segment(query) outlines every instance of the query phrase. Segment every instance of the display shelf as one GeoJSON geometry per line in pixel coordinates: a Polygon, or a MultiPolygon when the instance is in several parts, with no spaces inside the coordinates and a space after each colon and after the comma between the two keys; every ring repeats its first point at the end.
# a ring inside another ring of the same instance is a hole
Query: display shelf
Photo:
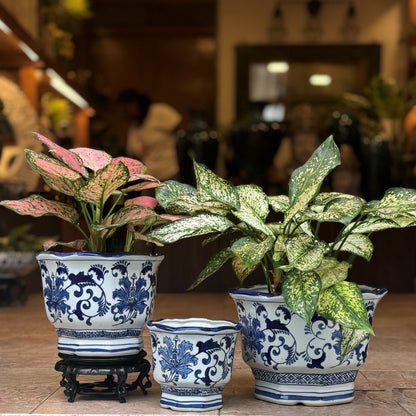
{"type": "Polygon", "coordinates": [[[79,146],[89,146],[89,119],[94,113],[87,100],[80,86],[68,78],[59,63],[47,56],[41,43],[37,40],[32,38],[5,8],[0,3],[0,70],[2,75],[15,82],[24,93],[39,116],[41,116],[41,97],[44,92],[49,91],[68,100],[73,108],[74,115],[73,119],[74,145],[79,146]]]}

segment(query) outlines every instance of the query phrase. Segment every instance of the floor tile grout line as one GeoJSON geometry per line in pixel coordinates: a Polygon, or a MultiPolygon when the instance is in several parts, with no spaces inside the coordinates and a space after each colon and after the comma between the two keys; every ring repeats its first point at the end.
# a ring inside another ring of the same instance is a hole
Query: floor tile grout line
{"type": "Polygon", "coordinates": [[[51,393],[43,400],[31,411],[27,414],[36,414],[33,412],[35,412],[48,400],[56,393],[60,390],[61,390],[61,386],[60,386],[56,388],[56,390],[51,393]]]}

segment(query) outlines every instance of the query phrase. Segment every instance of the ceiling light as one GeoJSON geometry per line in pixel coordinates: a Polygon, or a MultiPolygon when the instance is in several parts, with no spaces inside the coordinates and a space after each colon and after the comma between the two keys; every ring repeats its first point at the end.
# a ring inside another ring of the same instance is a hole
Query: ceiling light
{"type": "Polygon", "coordinates": [[[50,85],[56,90],[63,95],[69,100],[73,102],[76,105],[81,108],[85,108],[90,107],[88,103],[77,91],[67,84],[63,78],[54,70],[51,68],[47,68],[46,73],[50,79],[50,85]]]}
{"type": "Polygon", "coordinates": [[[19,47],[32,62],[37,62],[39,59],[39,55],[23,41],[19,41],[19,47]]]}
{"type": "Polygon", "coordinates": [[[282,62],[275,61],[277,62],[271,62],[267,64],[267,71],[270,73],[284,73],[288,72],[289,68],[289,64],[287,62],[281,61],[282,62]]]}
{"type": "Polygon", "coordinates": [[[0,30],[4,32],[4,33],[9,35],[10,33],[11,35],[12,31],[9,26],[4,23],[3,20],[0,19],[0,30]]]}
{"type": "Polygon", "coordinates": [[[331,84],[332,82],[332,78],[330,75],[326,74],[312,74],[309,79],[309,83],[314,86],[327,86],[331,84]]]}

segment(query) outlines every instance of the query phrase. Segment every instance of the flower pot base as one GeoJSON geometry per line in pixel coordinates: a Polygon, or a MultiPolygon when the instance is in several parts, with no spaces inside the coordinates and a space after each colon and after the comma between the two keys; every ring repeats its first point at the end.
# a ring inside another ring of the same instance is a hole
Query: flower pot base
{"type": "Polygon", "coordinates": [[[178,388],[170,386],[162,386],[161,387],[162,392],[160,402],[160,406],[164,408],[169,408],[173,410],[186,411],[206,411],[219,409],[223,406],[222,395],[223,387],[213,388],[178,388]]]}
{"type": "Polygon", "coordinates": [[[126,401],[125,397],[129,391],[135,390],[138,386],[145,395],[146,389],[151,387],[152,384],[149,378],[150,364],[148,360],[144,358],[147,353],[143,350],[138,354],[131,357],[114,357],[107,359],[100,357],[96,358],[90,357],[86,358],[63,354],[58,354],[62,359],[56,363],[55,370],[63,373],[60,385],[65,388],[64,394],[68,397],[68,402],[74,402],[75,398],[77,394],[86,395],[103,396],[107,397],[112,396],[118,398],[121,404],[126,401]],[[86,376],[97,375],[102,375],[107,377],[104,381],[80,383],[77,379],[78,375],[86,376]],[[131,373],[138,373],[136,380],[130,384],[126,384],[127,376],[131,373]],[[113,378],[117,375],[117,381],[113,378]]]}
{"type": "Polygon", "coordinates": [[[354,381],[358,371],[347,371],[334,373],[320,374],[296,373],[278,373],[271,371],[256,369],[251,369],[256,380],[255,397],[262,400],[285,405],[291,405],[302,404],[312,406],[324,406],[351,402],[354,397],[354,381]]]}
{"type": "Polygon", "coordinates": [[[58,340],[58,353],[75,355],[81,357],[110,357],[125,356],[127,357],[137,355],[141,350],[143,346],[143,340],[141,334],[141,330],[137,329],[111,330],[97,329],[99,330],[74,330],[61,328],[57,328],[58,340]]]}

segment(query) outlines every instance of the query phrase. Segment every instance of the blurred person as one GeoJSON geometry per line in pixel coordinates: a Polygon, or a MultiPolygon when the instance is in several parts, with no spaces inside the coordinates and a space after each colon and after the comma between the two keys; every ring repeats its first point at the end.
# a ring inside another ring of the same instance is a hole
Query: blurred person
{"type": "Polygon", "coordinates": [[[130,157],[141,160],[147,167],[147,173],[154,176],[162,181],[177,178],[179,171],[174,131],[182,119],[181,115],[170,105],[163,103],[152,103],[148,97],[133,90],[126,90],[120,96],[119,100],[122,104],[125,115],[130,118],[130,123],[127,134],[126,145],[126,154],[130,157]]]}

